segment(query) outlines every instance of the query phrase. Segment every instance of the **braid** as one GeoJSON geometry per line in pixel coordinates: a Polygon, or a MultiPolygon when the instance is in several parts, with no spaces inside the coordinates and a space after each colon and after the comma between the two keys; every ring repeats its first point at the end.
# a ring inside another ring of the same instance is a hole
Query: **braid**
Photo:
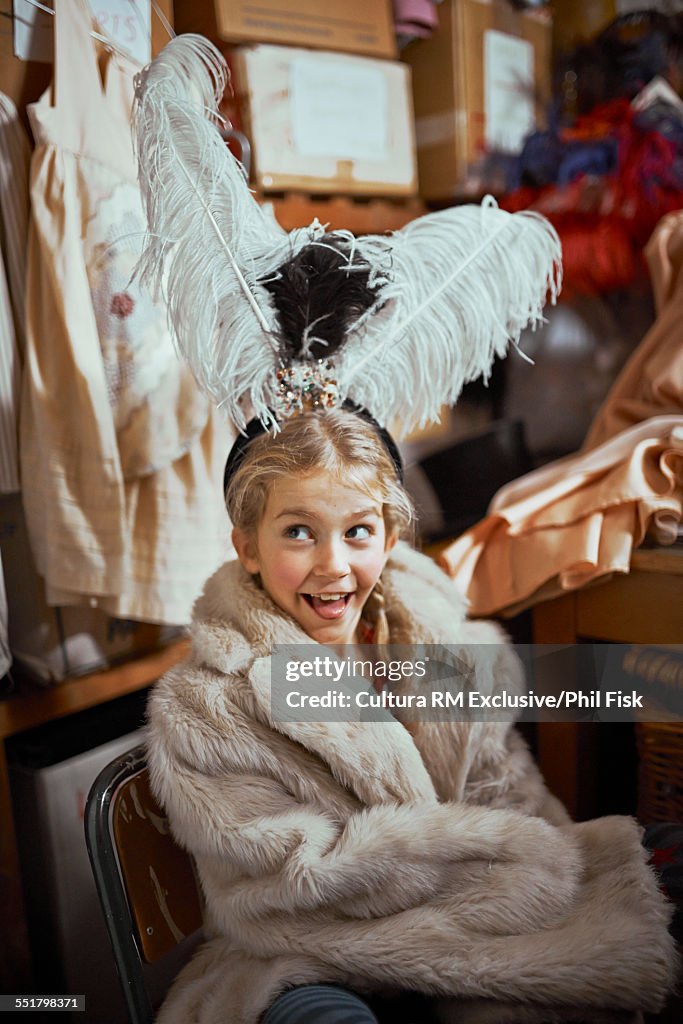
{"type": "Polygon", "coordinates": [[[373,622],[375,631],[374,642],[376,645],[381,646],[388,644],[390,637],[389,626],[386,613],[384,596],[381,577],[376,583],[364,606],[368,614],[368,618],[373,622]]]}

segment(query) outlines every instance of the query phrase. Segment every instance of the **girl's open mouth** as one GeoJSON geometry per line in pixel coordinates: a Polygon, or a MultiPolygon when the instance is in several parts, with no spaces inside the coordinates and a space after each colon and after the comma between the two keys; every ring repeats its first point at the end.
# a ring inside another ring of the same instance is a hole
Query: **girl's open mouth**
{"type": "Polygon", "coordinates": [[[307,602],[320,617],[324,619],[335,619],[341,617],[344,613],[349,602],[353,596],[351,592],[341,593],[334,594],[332,593],[322,595],[310,594],[304,594],[302,595],[307,602]]]}

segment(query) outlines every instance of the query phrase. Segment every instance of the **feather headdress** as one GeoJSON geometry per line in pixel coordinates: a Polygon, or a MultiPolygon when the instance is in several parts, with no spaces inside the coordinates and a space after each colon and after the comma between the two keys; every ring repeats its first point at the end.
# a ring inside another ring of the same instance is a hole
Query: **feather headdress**
{"type": "Polygon", "coordinates": [[[221,405],[240,428],[246,423],[242,400],[249,400],[256,415],[269,423],[274,394],[274,368],[278,363],[277,321],[274,304],[260,280],[270,277],[299,249],[325,233],[316,221],[309,228],[287,234],[257,203],[248,188],[241,164],[230,152],[216,128],[220,120],[217,108],[228,80],[226,61],[213,45],[199,35],[178,35],[137,77],[134,120],[139,179],[149,227],[147,242],[137,269],[143,278],[164,292],[174,336],[181,352],[190,364],[200,385],[221,405]]]}
{"type": "Polygon", "coordinates": [[[480,206],[457,207],[421,217],[392,235],[355,238],[348,232],[326,232],[316,220],[309,227],[286,234],[266,215],[250,193],[241,168],[216,131],[217,107],[228,77],[221,53],[200,36],[175,37],[137,79],[135,117],[140,182],[147,209],[150,234],[140,265],[142,274],[164,290],[177,343],[203,386],[243,429],[246,403],[265,426],[273,425],[282,387],[311,387],[307,366],[319,363],[317,387],[340,403],[347,399],[368,410],[381,425],[400,414],[404,429],[436,418],[443,404],[455,401],[465,383],[489,372],[493,359],[504,354],[509,342],[516,344],[523,328],[541,322],[544,303],[557,297],[561,279],[559,239],[550,224],[536,213],[506,214],[489,198],[480,206]]]}

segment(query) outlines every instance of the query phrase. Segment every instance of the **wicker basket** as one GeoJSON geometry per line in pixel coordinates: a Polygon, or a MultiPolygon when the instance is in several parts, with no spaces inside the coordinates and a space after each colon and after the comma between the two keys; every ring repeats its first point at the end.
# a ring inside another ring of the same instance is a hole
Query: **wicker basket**
{"type": "Polygon", "coordinates": [[[636,734],[639,758],[638,816],[643,824],[667,821],[683,821],[683,723],[660,722],[656,723],[637,723],[636,734]]]}

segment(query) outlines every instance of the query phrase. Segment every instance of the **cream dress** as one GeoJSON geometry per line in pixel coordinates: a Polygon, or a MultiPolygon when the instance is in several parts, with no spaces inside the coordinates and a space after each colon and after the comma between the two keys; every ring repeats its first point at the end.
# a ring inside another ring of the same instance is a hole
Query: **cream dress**
{"type": "Polygon", "coordinates": [[[23,490],[31,544],[51,604],[90,602],[113,615],[169,623],[188,622],[192,603],[207,575],[230,553],[229,528],[222,500],[222,467],[233,436],[174,353],[163,304],[131,280],[145,227],[129,127],[135,65],[116,54],[97,54],[85,0],[72,0],[55,5],[55,74],[52,87],[29,111],[36,143],[31,170],[32,212],[28,254],[27,347],[21,430],[23,490]]]}

